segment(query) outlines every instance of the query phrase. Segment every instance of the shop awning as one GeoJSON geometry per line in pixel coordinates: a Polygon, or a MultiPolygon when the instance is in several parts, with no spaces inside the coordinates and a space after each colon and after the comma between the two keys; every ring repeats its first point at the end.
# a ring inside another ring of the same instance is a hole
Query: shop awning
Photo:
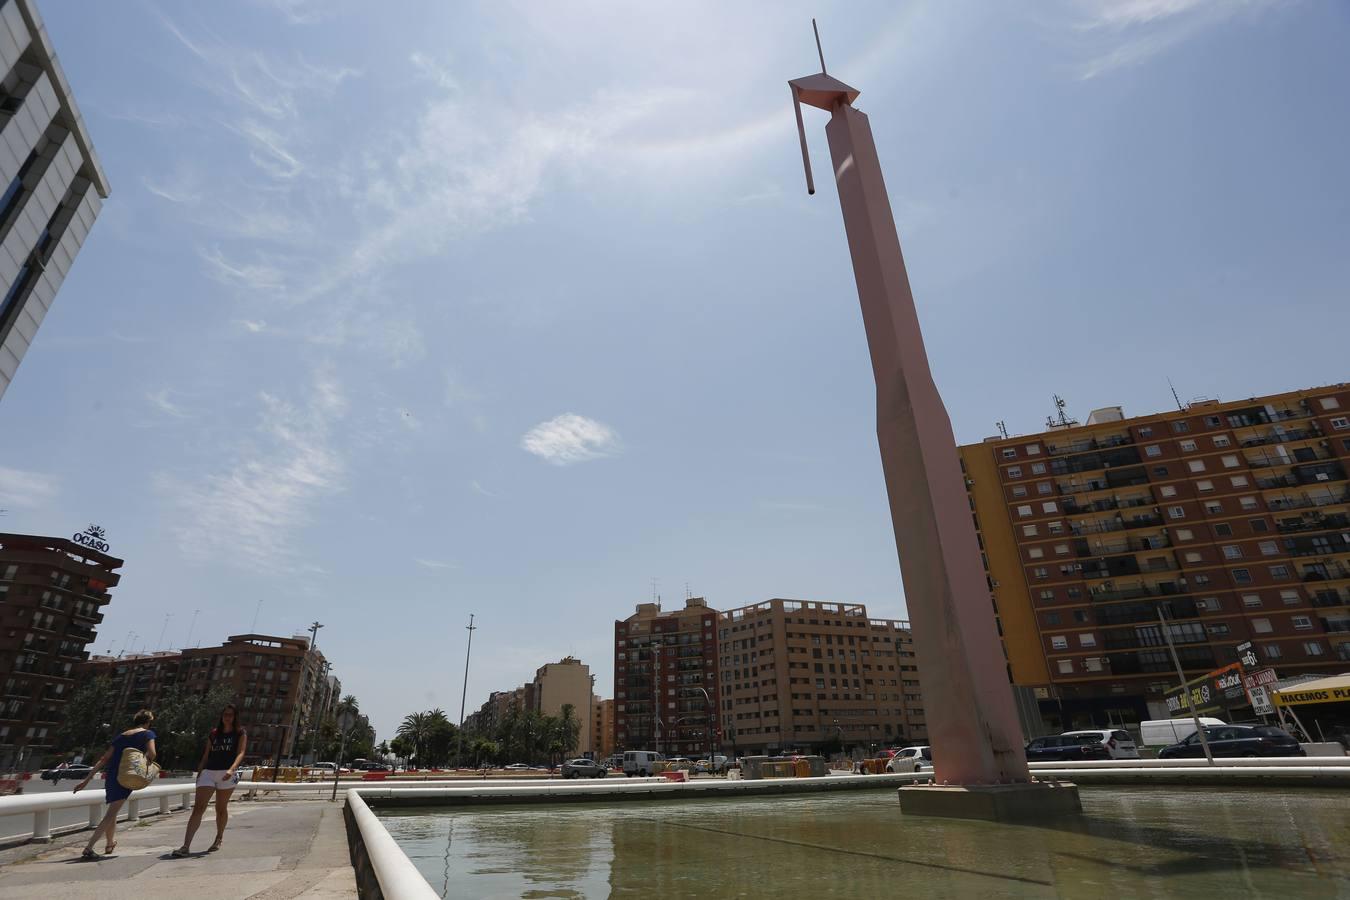
{"type": "Polygon", "coordinates": [[[1350,672],[1339,675],[1305,682],[1286,688],[1274,691],[1271,696],[1276,706],[1289,706],[1346,702],[1350,702],[1350,672]]]}

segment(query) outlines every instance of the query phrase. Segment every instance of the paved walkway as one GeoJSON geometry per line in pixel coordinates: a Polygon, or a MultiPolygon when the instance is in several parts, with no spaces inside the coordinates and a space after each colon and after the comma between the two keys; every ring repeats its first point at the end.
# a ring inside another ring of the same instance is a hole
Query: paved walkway
{"type": "MultiPolygon", "coordinates": [[[[340,805],[318,800],[234,801],[222,851],[176,860],[168,854],[181,843],[187,815],[185,811],[144,819],[132,827],[119,822],[115,855],[93,863],[78,859],[89,832],[59,837],[50,845],[29,845],[0,853],[0,898],[52,897],[61,900],[143,900],[148,897],[238,900],[284,900],[288,898],[331,900],[357,897],[340,805]]],[[[213,810],[209,808],[193,845],[203,852],[214,836],[213,810]]]]}

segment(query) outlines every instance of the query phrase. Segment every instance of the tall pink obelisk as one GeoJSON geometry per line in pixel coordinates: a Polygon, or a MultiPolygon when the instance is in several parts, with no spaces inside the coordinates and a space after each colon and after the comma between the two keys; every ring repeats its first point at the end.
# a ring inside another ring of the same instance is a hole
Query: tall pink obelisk
{"type": "MultiPolygon", "coordinates": [[[[909,812],[1001,818],[1027,814],[1044,792],[992,786],[1031,786],[1023,745],[950,421],[933,380],[874,141],[866,115],[851,106],[860,92],[825,73],[822,53],[822,73],[791,81],[809,191],[814,192],[800,104],[815,106],[832,114],[826,132],[876,381],[878,439],[934,757],[935,783],[956,789],[901,789],[902,809],[909,812]]],[[[1057,790],[1058,799],[1078,806],[1076,789],[1057,790]]]]}

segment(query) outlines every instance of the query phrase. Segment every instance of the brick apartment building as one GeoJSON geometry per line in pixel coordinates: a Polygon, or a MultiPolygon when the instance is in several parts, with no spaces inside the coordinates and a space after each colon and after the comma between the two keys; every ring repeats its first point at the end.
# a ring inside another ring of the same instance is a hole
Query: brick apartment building
{"type": "Polygon", "coordinates": [[[717,611],[710,609],[702,598],[689,598],[682,610],[664,612],[658,602],[638,604],[635,614],[615,624],[615,750],[642,749],[658,750],[668,755],[701,756],[722,742],[718,715],[720,701],[717,644],[717,611]]]}
{"type": "Polygon", "coordinates": [[[123,561],[107,554],[101,531],[94,527],[69,539],[0,533],[0,771],[37,763],[56,749],[52,743],[67,699],[76,685],[75,667],[89,656],[86,647],[95,639],[95,626],[103,620],[102,608],[110,601],[109,589],[117,584],[123,561]]]}
{"type": "Polygon", "coordinates": [[[324,718],[335,714],[340,697],[340,681],[328,674],[328,665],[321,652],[310,646],[309,638],[250,634],[231,636],[220,646],[119,657],[95,657],[78,668],[82,680],[106,675],[112,682],[118,708],[125,717],[140,708],[154,708],[170,688],[179,685],[198,695],[222,685],[230,688],[242,723],[250,730],[249,759],[267,760],[278,756],[297,757],[309,751],[314,727],[324,718]]]}
{"type": "Polygon", "coordinates": [[[905,621],[869,618],[864,605],[775,599],[718,614],[718,634],[724,733],[723,746],[738,756],[794,750],[812,750],[835,745],[869,751],[898,744],[927,743],[926,721],[909,625],[905,621]]]}
{"type": "Polygon", "coordinates": [[[1034,691],[1046,727],[1081,727],[1167,716],[1164,694],[1177,680],[1159,621],[1160,606],[1172,621],[1168,627],[1188,679],[1236,661],[1235,646],[1251,641],[1261,664],[1276,668],[1280,676],[1339,673],[1350,660],[1350,506],[1346,475],[1350,462],[1350,386],[1343,384],[1230,402],[1196,401],[1177,411],[1127,418],[1117,406],[1094,411],[1084,425],[1068,421],[1038,435],[991,439],[959,448],[1012,680],[1034,691]]]}
{"type": "Polygon", "coordinates": [[[602,699],[596,694],[592,700],[591,735],[591,745],[596,759],[603,759],[614,753],[614,699],[602,699]]]}

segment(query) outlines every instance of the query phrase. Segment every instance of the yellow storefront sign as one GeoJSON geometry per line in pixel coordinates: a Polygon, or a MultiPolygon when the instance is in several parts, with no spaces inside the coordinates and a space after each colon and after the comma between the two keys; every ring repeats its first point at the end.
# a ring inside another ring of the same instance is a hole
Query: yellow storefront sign
{"type": "Polygon", "coordinates": [[[1345,702],[1350,702],[1350,673],[1305,683],[1274,692],[1272,696],[1274,704],[1278,706],[1289,706],[1345,702]]]}

